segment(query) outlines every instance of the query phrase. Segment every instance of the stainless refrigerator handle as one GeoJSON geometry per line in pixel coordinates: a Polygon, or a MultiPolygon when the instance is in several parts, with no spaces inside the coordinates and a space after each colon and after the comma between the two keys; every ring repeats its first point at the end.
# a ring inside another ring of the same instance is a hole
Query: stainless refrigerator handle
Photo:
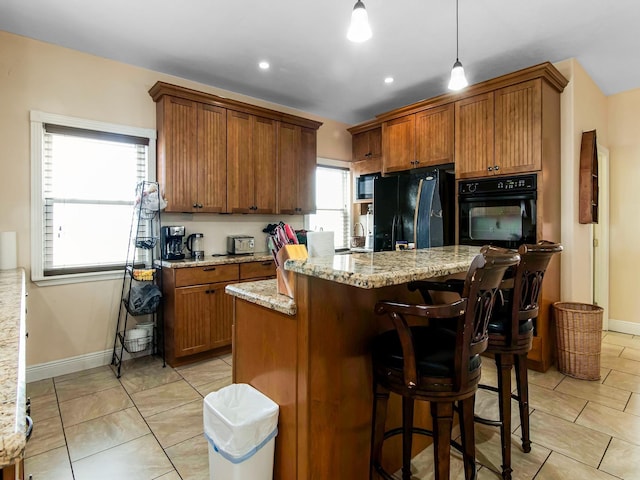
{"type": "Polygon", "coordinates": [[[397,214],[393,216],[392,225],[392,231],[391,244],[391,248],[392,252],[395,248],[396,234],[396,224],[398,215],[397,214]]]}

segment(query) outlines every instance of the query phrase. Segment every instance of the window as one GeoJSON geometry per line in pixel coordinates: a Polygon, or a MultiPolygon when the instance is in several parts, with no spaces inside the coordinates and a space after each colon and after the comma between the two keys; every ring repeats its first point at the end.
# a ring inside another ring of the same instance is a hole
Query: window
{"type": "Polygon", "coordinates": [[[343,168],[319,166],[316,169],[316,214],[307,215],[306,228],[316,231],[334,231],[335,249],[349,248],[349,177],[349,170],[343,168]]]}
{"type": "Polygon", "coordinates": [[[155,175],[148,166],[155,164],[155,131],[90,121],[37,112],[31,112],[32,160],[32,280],[43,284],[106,279],[121,275],[128,248],[136,184],[155,175]]]}

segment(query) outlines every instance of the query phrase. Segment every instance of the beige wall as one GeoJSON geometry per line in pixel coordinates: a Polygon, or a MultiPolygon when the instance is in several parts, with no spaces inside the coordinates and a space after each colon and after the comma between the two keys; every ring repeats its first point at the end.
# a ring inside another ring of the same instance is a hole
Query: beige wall
{"type": "Polygon", "coordinates": [[[635,273],[640,267],[640,257],[635,248],[640,232],[640,221],[636,221],[640,196],[638,185],[640,177],[640,136],[637,131],[640,120],[640,88],[606,97],[576,60],[570,59],[555,65],[570,81],[562,96],[562,240],[565,250],[562,254],[562,300],[593,303],[593,257],[592,250],[593,226],[578,224],[578,177],[581,135],[583,131],[596,129],[598,145],[607,148],[609,152],[609,311],[609,329],[638,334],[640,330],[640,317],[636,312],[636,288],[635,273]]]}
{"type": "MultiPolygon", "coordinates": [[[[3,32],[0,32],[0,170],[0,231],[18,231],[18,265],[30,269],[30,202],[29,111],[34,110],[145,128],[155,128],[155,105],[147,92],[156,81],[160,80],[296,114],[324,122],[318,133],[318,156],[340,160],[349,160],[351,156],[351,140],[344,124],[226,91],[3,32]]],[[[99,281],[89,283],[42,287],[29,283],[27,366],[112,349],[121,283],[118,281],[99,281]]],[[[214,228],[220,217],[212,215],[205,219],[177,216],[176,221],[201,223],[196,227],[209,232],[209,238],[217,246],[229,230],[253,231],[268,222],[268,217],[251,220],[226,220],[223,228],[214,228]]],[[[301,222],[301,217],[293,217],[293,223],[301,222]]]]}
{"type": "Polygon", "coordinates": [[[610,254],[610,326],[616,322],[630,322],[635,325],[626,325],[628,331],[640,334],[640,316],[637,311],[638,284],[637,273],[640,269],[640,255],[638,247],[640,234],[640,88],[608,97],[608,112],[610,171],[610,254]]]}
{"type": "Polygon", "coordinates": [[[593,303],[592,248],[593,226],[578,223],[578,190],[580,149],[582,132],[596,129],[599,143],[607,147],[606,98],[577,61],[571,59],[554,64],[569,81],[561,97],[561,111],[562,133],[561,142],[562,154],[561,177],[561,207],[562,243],[565,249],[561,255],[561,300],[566,301],[593,303]]]}

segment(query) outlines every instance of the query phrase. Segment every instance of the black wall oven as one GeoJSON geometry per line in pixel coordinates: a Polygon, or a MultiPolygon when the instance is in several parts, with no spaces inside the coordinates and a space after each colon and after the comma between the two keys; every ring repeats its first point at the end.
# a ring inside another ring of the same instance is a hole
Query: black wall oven
{"type": "Polygon", "coordinates": [[[536,221],[537,177],[535,173],[524,175],[460,181],[458,185],[459,227],[459,244],[480,246],[487,244],[514,249],[524,243],[536,243],[536,221]]]}

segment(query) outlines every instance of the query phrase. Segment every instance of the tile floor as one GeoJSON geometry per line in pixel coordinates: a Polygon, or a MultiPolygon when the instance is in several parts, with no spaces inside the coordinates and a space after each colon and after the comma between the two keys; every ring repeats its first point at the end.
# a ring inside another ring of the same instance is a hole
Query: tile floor
{"type": "MultiPolygon", "coordinates": [[[[104,479],[149,480],[208,480],[208,449],[202,426],[202,400],[205,395],[231,383],[231,355],[225,355],[216,359],[175,369],[162,367],[159,360],[148,357],[129,362],[118,380],[108,366],[27,384],[27,392],[31,399],[35,430],[26,450],[25,471],[36,480],[100,480],[104,479]]],[[[603,334],[600,381],[592,382],[572,379],[552,368],[546,373],[530,372],[530,387],[532,452],[523,454],[519,442],[519,423],[515,401],[512,434],[514,479],[558,480],[563,479],[596,480],[617,479],[640,479],[640,337],[609,332],[603,334]]],[[[500,451],[498,430],[494,428],[476,424],[477,457],[479,465],[478,480],[499,479],[500,451]]],[[[429,447],[413,461],[414,480],[432,479],[432,453],[429,447]]],[[[495,416],[497,401],[495,394],[479,391],[476,409],[482,416],[495,416]]],[[[496,384],[494,363],[487,359],[483,365],[483,383],[496,384]]],[[[464,479],[461,460],[454,455],[451,478],[464,479]]]]}

